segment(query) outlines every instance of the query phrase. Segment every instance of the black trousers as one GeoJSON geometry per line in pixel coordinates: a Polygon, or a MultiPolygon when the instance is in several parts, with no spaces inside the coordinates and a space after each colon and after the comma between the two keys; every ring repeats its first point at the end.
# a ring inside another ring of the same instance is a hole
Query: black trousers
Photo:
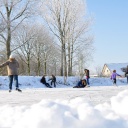
{"type": "Polygon", "coordinates": [[[127,77],[127,84],[128,82],[128,75],[127,77]]]}
{"type": "Polygon", "coordinates": [[[55,85],[56,81],[51,81],[51,86],[53,82],[54,86],[55,87],[56,87],[56,83],[55,85]]]}
{"type": "Polygon", "coordinates": [[[53,88],[48,84],[50,83],[43,83],[46,87],[53,88]]]}
{"type": "Polygon", "coordinates": [[[113,79],[113,84],[116,84],[116,79],[113,79]]]}

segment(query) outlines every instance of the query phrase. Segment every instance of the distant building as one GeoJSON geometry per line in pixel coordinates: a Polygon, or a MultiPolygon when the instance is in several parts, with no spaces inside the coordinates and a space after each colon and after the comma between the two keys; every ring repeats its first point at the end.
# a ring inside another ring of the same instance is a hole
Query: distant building
{"type": "Polygon", "coordinates": [[[104,64],[102,71],[102,75],[108,77],[112,74],[113,70],[116,70],[117,73],[121,75],[122,75],[126,74],[124,73],[125,69],[126,67],[127,69],[128,63],[111,63],[109,64],[104,64]]]}

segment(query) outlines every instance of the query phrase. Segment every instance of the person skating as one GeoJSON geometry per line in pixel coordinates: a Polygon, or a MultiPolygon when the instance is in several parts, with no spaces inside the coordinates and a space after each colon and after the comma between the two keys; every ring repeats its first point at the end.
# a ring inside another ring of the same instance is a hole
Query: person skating
{"type": "Polygon", "coordinates": [[[47,87],[52,88],[49,84],[48,82],[47,84],[45,77],[47,75],[43,75],[43,76],[40,81],[40,82],[46,86],[47,87]]]}
{"type": "Polygon", "coordinates": [[[115,72],[117,71],[115,70],[113,70],[113,72],[111,76],[112,81],[113,79],[113,84],[116,85],[116,77],[118,76],[123,77],[115,72]]]}
{"type": "Polygon", "coordinates": [[[1,68],[5,66],[7,66],[7,69],[9,81],[9,92],[13,91],[12,90],[12,86],[13,80],[14,78],[16,90],[21,92],[20,88],[19,90],[18,79],[18,72],[19,64],[17,60],[16,60],[14,55],[12,55],[14,54],[10,55],[9,59],[7,61],[0,65],[0,69],[1,68]]]}
{"type": "Polygon", "coordinates": [[[56,86],[56,78],[52,73],[52,77],[48,80],[51,80],[51,86],[53,82],[55,88],[56,86]]]}
{"type": "Polygon", "coordinates": [[[125,77],[127,78],[127,84],[128,82],[128,65],[125,73],[125,77]]]}
{"type": "Polygon", "coordinates": [[[125,73],[125,75],[127,79],[127,84],[128,82],[128,69],[125,73]]]}

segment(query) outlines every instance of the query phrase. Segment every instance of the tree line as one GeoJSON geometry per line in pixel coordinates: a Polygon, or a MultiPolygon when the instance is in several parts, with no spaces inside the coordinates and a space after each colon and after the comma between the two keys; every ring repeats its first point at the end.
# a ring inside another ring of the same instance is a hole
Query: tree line
{"type": "MultiPolygon", "coordinates": [[[[20,63],[20,67],[19,71],[20,75],[39,75],[46,74],[50,75],[52,74],[64,76],[69,76],[79,74],[81,74],[86,63],[86,66],[92,58],[93,48],[93,37],[89,33],[90,27],[92,22],[91,18],[87,16],[85,3],[81,0],[77,1],[78,0],[44,0],[40,2],[36,0],[0,0],[0,43],[1,47],[0,52],[0,62],[2,62],[9,58],[11,53],[15,53],[16,57],[20,63]]],[[[6,75],[5,69],[1,69],[1,75],[6,75]]]]}

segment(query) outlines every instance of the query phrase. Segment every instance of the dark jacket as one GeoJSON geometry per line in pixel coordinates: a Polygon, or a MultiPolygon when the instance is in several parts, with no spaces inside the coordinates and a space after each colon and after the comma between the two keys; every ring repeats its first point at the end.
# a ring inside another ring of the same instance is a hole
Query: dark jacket
{"type": "Polygon", "coordinates": [[[89,78],[90,78],[90,74],[88,68],[85,73],[86,77],[89,78]]]}
{"type": "Polygon", "coordinates": [[[40,81],[41,83],[46,84],[46,80],[44,76],[43,76],[40,81]]]}
{"type": "Polygon", "coordinates": [[[51,76],[53,77],[48,80],[52,80],[52,82],[56,82],[56,77],[55,76],[51,76]]]}
{"type": "Polygon", "coordinates": [[[77,83],[77,85],[72,88],[82,88],[86,87],[87,84],[85,79],[81,80],[77,83]]]}
{"type": "Polygon", "coordinates": [[[125,72],[125,77],[128,77],[128,71],[125,72]]]}

